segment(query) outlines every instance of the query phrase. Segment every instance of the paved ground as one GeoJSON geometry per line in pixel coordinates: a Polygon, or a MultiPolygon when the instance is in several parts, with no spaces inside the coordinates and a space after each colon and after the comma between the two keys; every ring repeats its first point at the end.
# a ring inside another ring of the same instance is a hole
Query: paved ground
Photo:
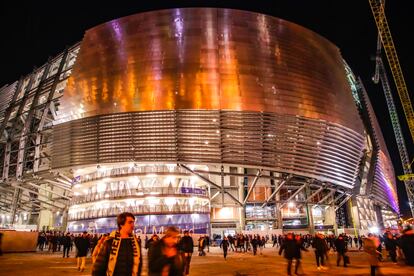
{"type": "MultiPolygon", "coordinates": [[[[286,275],[286,263],[283,257],[278,256],[275,248],[265,248],[262,255],[254,256],[250,253],[229,253],[228,260],[224,260],[218,248],[210,248],[210,253],[203,257],[194,256],[192,261],[190,273],[191,276],[201,276],[216,275],[225,276],[230,275],[237,276],[251,276],[286,275]]],[[[21,276],[28,275],[32,276],[51,275],[91,275],[91,259],[87,258],[87,269],[83,272],[77,272],[75,258],[62,258],[60,253],[41,253],[18,253],[6,254],[0,257],[0,275],[13,275],[21,276]]],[[[311,252],[304,252],[303,257],[301,271],[302,275],[369,275],[369,267],[366,260],[365,254],[361,252],[348,252],[351,259],[351,264],[349,268],[336,267],[336,255],[330,255],[331,267],[325,272],[321,272],[316,269],[314,254],[311,250],[311,252]]],[[[414,268],[405,266],[401,264],[396,265],[386,261],[381,264],[381,275],[401,275],[405,276],[414,275],[414,268]]],[[[143,275],[147,275],[146,270],[143,275]]]]}

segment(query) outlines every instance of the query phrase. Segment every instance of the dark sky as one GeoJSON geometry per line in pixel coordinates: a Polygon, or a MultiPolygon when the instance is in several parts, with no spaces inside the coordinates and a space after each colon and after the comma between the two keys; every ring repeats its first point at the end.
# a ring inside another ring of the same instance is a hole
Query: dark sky
{"type": "MultiPolygon", "coordinates": [[[[48,57],[52,57],[63,51],[65,46],[69,46],[81,40],[85,30],[104,22],[124,16],[145,11],[167,8],[203,6],[208,7],[221,7],[248,10],[264,13],[297,23],[322,35],[338,46],[343,56],[357,76],[361,77],[366,87],[382,129],[397,175],[403,174],[401,164],[383,93],[379,85],[372,84],[371,79],[375,67],[371,57],[375,54],[377,33],[368,0],[351,0],[345,1],[317,0],[239,1],[174,1],[170,0],[158,1],[95,1],[83,1],[55,1],[51,2],[35,1],[22,2],[18,1],[1,1],[0,8],[0,87],[7,83],[11,83],[23,75],[30,73],[34,66],[40,66],[46,62],[48,57]]],[[[387,1],[386,13],[410,95],[413,100],[414,78],[414,58],[409,41],[413,33],[412,12],[409,1],[399,0],[387,1]]],[[[414,156],[414,148],[402,110],[398,95],[394,88],[394,97],[399,113],[400,120],[411,160],[414,156]]],[[[403,213],[409,208],[403,182],[398,182],[398,193],[400,197],[400,206],[403,213]]],[[[389,74],[390,81],[393,83],[391,74],[389,74]]]]}

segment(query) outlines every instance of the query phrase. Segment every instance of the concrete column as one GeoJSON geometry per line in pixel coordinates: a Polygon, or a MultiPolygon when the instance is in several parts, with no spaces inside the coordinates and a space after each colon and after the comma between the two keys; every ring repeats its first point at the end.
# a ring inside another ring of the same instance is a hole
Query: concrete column
{"type": "Polygon", "coordinates": [[[315,231],[313,230],[315,230],[313,217],[312,206],[310,204],[306,204],[307,213],[308,217],[308,222],[309,232],[312,236],[313,235],[315,231]]]}
{"type": "MultiPolygon", "coordinates": [[[[280,197],[280,190],[275,196],[275,200],[277,203],[275,204],[276,208],[275,212],[277,219],[277,229],[281,229],[283,228],[283,224],[281,208],[280,197]]],[[[280,181],[276,186],[276,188],[280,185],[280,181]]]]}
{"type": "MultiPolygon", "coordinates": [[[[328,225],[333,225],[335,235],[336,233],[337,235],[337,227],[335,209],[335,205],[333,202],[325,211],[325,224],[328,225]]],[[[333,194],[332,197],[329,199],[333,200],[334,196],[333,194]]]]}
{"type": "Polygon", "coordinates": [[[39,214],[39,216],[38,229],[41,230],[44,228],[42,227],[49,227],[49,228],[53,226],[53,213],[49,210],[41,210],[39,214]]]}
{"type": "Polygon", "coordinates": [[[67,230],[68,213],[68,210],[67,207],[64,211],[63,209],[62,218],[62,230],[65,231],[67,230]]]}
{"type": "MultiPolygon", "coordinates": [[[[245,193],[244,189],[244,184],[243,177],[236,177],[236,180],[238,184],[238,197],[239,201],[243,203],[244,201],[244,193],[245,193]]],[[[244,205],[242,208],[238,208],[239,210],[240,226],[241,230],[245,230],[246,226],[246,208],[244,205]]],[[[237,169],[238,173],[243,173],[244,171],[244,169],[243,168],[239,168],[237,169]]]]}

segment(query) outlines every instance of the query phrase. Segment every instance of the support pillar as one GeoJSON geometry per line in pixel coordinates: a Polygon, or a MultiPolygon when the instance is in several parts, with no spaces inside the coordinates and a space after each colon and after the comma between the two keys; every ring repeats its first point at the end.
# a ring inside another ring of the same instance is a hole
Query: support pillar
{"type": "Polygon", "coordinates": [[[21,191],[20,189],[15,188],[15,190],[13,196],[12,207],[11,212],[12,210],[11,219],[11,224],[14,225],[16,221],[16,217],[18,205],[19,201],[20,201],[21,191]]]}
{"type": "MultiPolygon", "coordinates": [[[[241,208],[239,208],[240,226],[241,230],[245,230],[246,228],[246,205],[245,202],[241,208]]],[[[240,177],[236,177],[238,185],[238,192],[239,196],[238,197],[241,202],[243,202],[245,190],[244,192],[244,181],[240,181],[240,177]]]]}
{"type": "MultiPolygon", "coordinates": [[[[283,229],[283,221],[282,217],[280,195],[280,191],[278,191],[275,195],[275,203],[276,201],[275,207],[276,205],[275,213],[277,220],[277,229],[283,229]]],[[[277,186],[281,185],[280,181],[277,185],[277,186]]],[[[276,188],[277,190],[277,187],[276,188]]]]}
{"type": "Polygon", "coordinates": [[[309,232],[312,236],[314,234],[315,230],[314,222],[313,217],[312,207],[311,205],[307,203],[306,206],[307,213],[308,219],[308,224],[309,232]]]}
{"type": "Polygon", "coordinates": [[[39,217],[38,228],[41,232],[45,227],[45,230],[51,228],[53,225],[53,215],[52,211],[48,210],[41,210],[39,214],[39,217]]]}

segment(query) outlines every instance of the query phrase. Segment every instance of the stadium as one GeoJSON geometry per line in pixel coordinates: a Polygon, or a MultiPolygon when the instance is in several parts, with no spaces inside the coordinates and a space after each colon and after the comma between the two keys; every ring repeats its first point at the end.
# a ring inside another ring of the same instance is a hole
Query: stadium
{"type": "Polygon", "coordinates": [[[399,212],[394,170],[379,126],[363,84],[343,59],[339,49],[325,38],[299,25],[274,17],[247,11],[215,8],[179,8],[141,13],[113,20],[87,30],[81,42],[66,49],[59,55],[15,82],[0,88],[0,176],[0,223],[2,227],[68,230],[72,232],[88,231],[102,233],[116,228],[114,217],[125,210],[136,215],[136,227],[143,232],[154,231],[170,224],[202,234],[222,234],[243,231],[300,231],[308,232],[371,231],[375,228],[395,227],[399,212]]]}

